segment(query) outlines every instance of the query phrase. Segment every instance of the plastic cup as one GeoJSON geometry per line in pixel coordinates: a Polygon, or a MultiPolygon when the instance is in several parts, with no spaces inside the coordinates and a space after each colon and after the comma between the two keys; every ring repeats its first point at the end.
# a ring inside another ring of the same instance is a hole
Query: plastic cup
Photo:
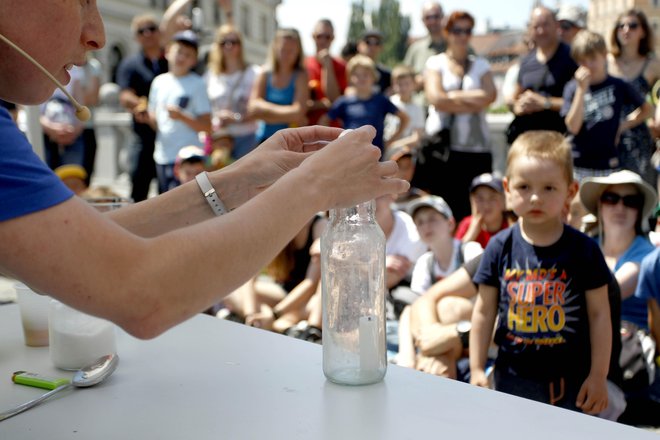
{"type": "Polygon", "coordinates": [[[19,306],[25,341],[25,345],[37,347],[49,345],[49,325],[48,320],[50,297],[45,295],[38,294],[24,284],[20,283],[14,285],[17,295],[17,301],[19,306]]]}

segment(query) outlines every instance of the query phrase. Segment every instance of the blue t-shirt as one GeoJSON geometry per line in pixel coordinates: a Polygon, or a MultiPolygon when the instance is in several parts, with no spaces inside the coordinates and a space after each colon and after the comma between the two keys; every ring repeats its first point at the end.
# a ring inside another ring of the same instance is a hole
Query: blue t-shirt
{"type": "Polygon", "coordinates": [[[31,146],[24,135],[19,130],[6,109],[0,107],[0,221],[8,220],[48,208],[68,200],[73,194],[33,151],[31,146]]]}
{"type": "Polygon", "coordinates": [[[585,291],[607,285],[611,276],[599,247],[593,240],[569,226],[564,226],[563,234],[557,242],[549,246],[540,247],[530,244],[522,237],[520,226],[516,224],[510,228],[502,231],[489,241],[478,270],[474,277],[474,282],[498,288],[498,322],[494,342],[500,346],[496,366],[512,374],[532,379],[546,380],[564,377],[583,380],[589,373],[591,359],[589,329],[585,291]]]}
{"type": "Polygon", "coordinates": [[[641,263],[639,277],[634,297],[642,300],[645,302],[650,299],[654,299],[660,304],[660,248],[657,248],[644,257],[641,263]]]}
{"type": "MultiPolygon", "coordinates": [[[[631,322],[644,329],[648,329],[648,315],[647,300],[635,296],[631,296],[621,301],[621,320],[631,322]]],[[[631,245],[619,259],[614,267],[614,273],[625,263],[630,262],[640,264],[646,255],[654,250],[654,246],[643,236],[637,236],[631,245]]]]}
{"type": "MultiPolygon", "coordinates": [[[[265,96],[265,100],[272,103],[280,105],[292,105],[295,97],[295,91],[296,73],[294,72],[288,85],[283,88],[277,88],[272,83],[272,73],[267,73],[267,79],[265,96]]],[[[289,123],[267,123],[260,120],[256,134],[258,142],[261,143],[278,131],[289,127],[289,123]]]]}
{"type": "Polygon", "coordinates": [[[334,102],[327,115],[333,120],[338,119],[342,120],[345,129],[354,129],[366,125],[372,125],[377,131],[373,144],[379,147],[382,151],[384,148],[383,137],[385,116],[389,113],[396,114],[399,110],[386,96],[380,93],[375,93],[369,99],[365,100],[360,99],[356,96],[341,96],[334,102]]]}
{"type": "MultiPolygon", "coordinates": [[[[627,104],[637,108],[643,104],[643,99],[629,84],[622,80],[608,75],[604,81],[598,84],[590,85],[589,89],[584,98],[584,116],[582,126],[578,134],[569,137],[572,143],[574,165],[583,168],[602,170],[619,168],[618,154],[615,142],[621,119],[627,115],[622,115],[622,107],[627,104]]],[[[568,114],[577,88],[577,80],[571,80],[565,87],[563,96],[564,102],[560,113],[564,117],[568,114]]]]}

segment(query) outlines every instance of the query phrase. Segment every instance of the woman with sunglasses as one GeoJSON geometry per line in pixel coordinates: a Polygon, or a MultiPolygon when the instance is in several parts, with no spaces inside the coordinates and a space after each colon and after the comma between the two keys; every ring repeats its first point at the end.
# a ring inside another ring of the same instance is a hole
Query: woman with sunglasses
{"type": "Polygon", "coordinates": [[[621,320],[633,323],[641,328],[648,328],[647,317],[647,305],[645,301],[633,296],[637,283],[640,262],[645,255],[652,251],[653,247],[643,232],[645,222],[648,218],[657,202],[657,192],[637,174],[626,169],[603,177],[593,177],[584,179],[580,189],[580,198],[587,210],[598,217],[599,226],[599,241],[607,263],[614,274],[621,289],[622,304],[621,309],[621,320]]]}
{"type": "Polygon", "coordinates": [[[430,106],[425,130],[428,135],[440,132],[443,128],[449,128],[451,132],[450,154],[444,172],[433,172],[433,182],[429,190],[434,194],[442,196],[452,208],[455,217],[458,221],[470,213],[469,189],[472,179],[478,175],[491,172],[492,160],[488,127],[485,118],[485,111],[496,98],[496,90],[489,64],[484,58],[472,56],[468,50],[475,21],[472,15],[465,11],[455,11],[448,18],[444,28],[447,45],[447,50],[428,59],[424,76],[425,94],[430,106]]]}
{"type": "MultiPolygon", "coordinates": [[[[610,43],[611,51],[608,57],[608,72],[613,76],[626,80],[642,96],[646,96],[652,87],[660,78],[660,61],[654,55],[654,41],[653,32],[644,13],[637,9],[630,9],[619,16],[610,37],[610,43]]],[[[651,157],[656,148],[647,124],[640,124],[632,129],[622,132],[618,148],[621,167],[634,171],[643,177],[646,182],[655,186],[657,173],[651,163],[651,157]]],[[[624,105],[623,114],[628,114],[634,109],[624,105]]]]}
{"type": "Polygon", "coordinates": [[[204,77],[207,85],[207,91],[211,102],[213,127],[212,140],[229,139],[231,144],[231,158],[235,160],[250,152],[256,145],[256,138],[257,122],[247,115],[247,107],[251,92],[258,70],[256,66],[248,65],[244,58],[241,34],[233,25],[223,25],[217,30],[216,37],[210,52],[207,72],[204,77]]]}
{"type": "Polygon", "coordinates": [[[308,83],[308,76],[303,64],[304,55],[300,38],[298,31],[294,29],[278,29],[271,45],[268,64],[258,76],[253,87],[248,107],[248,112],[251,117],[260,120],[257,132],[257,143],[263,142],[279,130],[289,127],[302,126],[307,124],[306,112],[307,108],[307,101],[310,95],[308,83]]]}
{"type": "MultiPolygon", "coordinates": [[[[579,193],[580,199],[589,212],[597,216],[600,246],[606,261],[614,275],[615,284],[613,288],[619,287],[621,301],[620,312],[621,354],[618,361],[623,372],[621,387],[624,391],[628,407],[619,420],[624,423],[646,424],[645,414],[653,414],[649,410],[654,404],[649,398],[648,378],[644,378],[631,364],[639,360],[633,355],[636,344],[640,344],[646,357],[645,347],[651,349],[654,345],[649,334],[649,312],[647,300],[635,294],[640,272],[640,265],[645,256],[655,249],[643,233],[644,225],[657,203],[658,197],[654,189],[637,174],[626,169],[603,177],[593,177],[583,180],[579,193]]],[[[650,418],[657,420],[657,412],[650,418]]]]}

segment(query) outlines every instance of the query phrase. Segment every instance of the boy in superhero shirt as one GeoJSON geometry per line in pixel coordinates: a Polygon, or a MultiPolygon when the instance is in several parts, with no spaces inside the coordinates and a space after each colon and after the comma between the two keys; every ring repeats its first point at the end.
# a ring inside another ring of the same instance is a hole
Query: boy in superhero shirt
{"type": "Polygon", "coordinates": [[[596,414],[607,408],[608,396],[606,381],[611,352],[611,330],[607,286],[611,275],[596,242],[562,222],[563,215],[577,190],[577,185],[573,178],[571,147],[559,133],[547,131],[525,133],[517,138],[509,152],[504,188],[520,222],[490,239],[474,281],[479,284],[479,294],[473,315],[469,346],[470,350],[471,384],[488,386],[484,368],[495,320],[499,316],[494,341],[499,347],[495,370],[495,386],[497,390],[589,414],[596,414]]]}

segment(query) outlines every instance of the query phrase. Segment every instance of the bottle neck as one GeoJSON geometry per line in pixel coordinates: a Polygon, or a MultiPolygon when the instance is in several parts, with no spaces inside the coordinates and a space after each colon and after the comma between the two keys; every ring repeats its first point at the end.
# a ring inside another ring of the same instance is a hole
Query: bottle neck
{"type": "Polygon", "coordinates": [[[348,208],[331,209],[330,214],[330,222],[341,221],[354,223],[375,222],[375,200],[370,200],[348,208]]]}

